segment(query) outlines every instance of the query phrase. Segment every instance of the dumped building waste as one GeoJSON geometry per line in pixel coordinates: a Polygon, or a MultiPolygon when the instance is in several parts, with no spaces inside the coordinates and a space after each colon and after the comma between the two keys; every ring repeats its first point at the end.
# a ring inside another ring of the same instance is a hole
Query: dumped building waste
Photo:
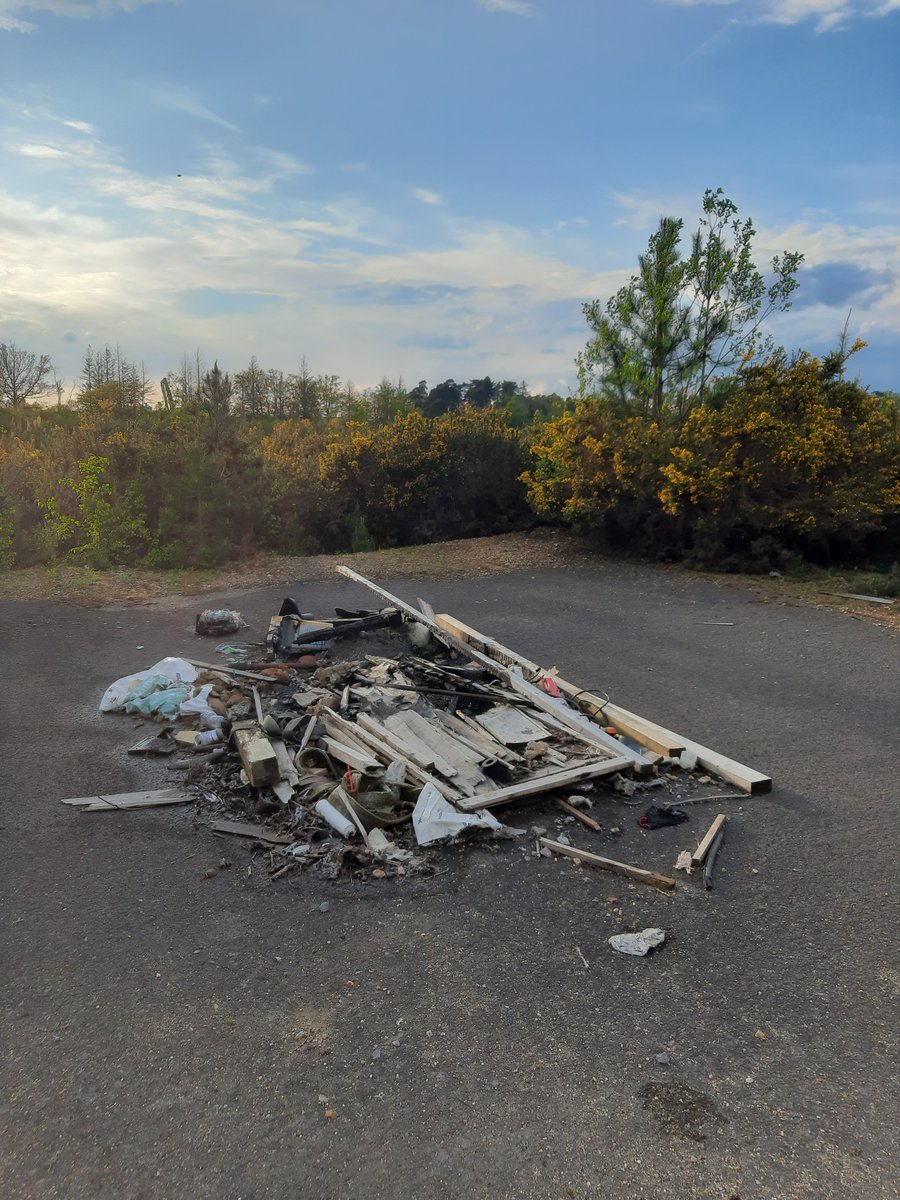
{"type": "MultiPolygon", "coordinates": [[[[677,887],[674,878],[624,862],[573,845],[567,833],[598,839],[620,834],[622,805],[647,810],[629,825],[646,832],[689,820],[679,805],[705,800],[703,787],[723,778],[743,795],[770,790],[770,778],[561,678],[421,600],[416,608],[349,569],[337,570],[379,597],[376,609],[338,610],[327,620],[302,611],[296,598],[286,598],[261,643],[223,644],[227,664],[172,656],[110,684],[99,703],[102,712],[126,712],[162,723],[128,750],[130,754],[167,758],[157,769],[180,773],[177,786],[123,794],[105,793],[63,801],[86,813],[195,803],[215,834],[265,849],[272,879],[297,869],[314,870],[332,879],[349,876],[400,877],[434,870],[434,847],[449,841],[509,839],[537,857],[560,855],[665,891],[677,887]],[[550,805],[558,836],[528,839],[524,808],[537,802],[550,805]],[[611,824],[600,802],[610,804],[611,824]]],[[[699,866],[726,819],[722,816],[691,858],[699,866]]]]}

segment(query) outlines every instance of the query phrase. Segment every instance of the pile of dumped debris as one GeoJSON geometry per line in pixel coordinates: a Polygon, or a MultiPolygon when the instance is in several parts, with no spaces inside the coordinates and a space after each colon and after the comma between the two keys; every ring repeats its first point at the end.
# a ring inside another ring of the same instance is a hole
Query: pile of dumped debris
{"type": "MultiPolygon", "coordinates": [[[[110,685],[100,709],[163,719],[163,728],[130,748],[132,754],[176,756],[171,769],[184,773],[178,787],[64,800],[88,813],[194,802],[214,818],[209,828],[268,848],[272,878],[303,866],[332,878],[359,873],[380,878],[431,870],[427,847],[474,829],[494,838],[525,835],[500,823],[491,809],[551,793],[565,823],[598,832],[602,827],[586,810],[601,779],[621,798],[665,794],[677,782],[680,799],[649,805],[638,821],[647,830],[687,820],[680,804],[721,797],[684,791],[721,777],[748,794],[770,790],[769,778],[578,687],[420,601],[416,609],[345,567],[338,571],[379,595],[382,608],[352,612],[338,609],[333,620],[316,620],[289,598],[271,622],[265,647],[225,644],[218,649],[241,665],[171,658],[110,685]]],[[[662,889],[675,888],[674,879],[577,848],[563,832],[555,840],[540,835],[529,853],[560,854],[662,889]]],[[[690,871],[705,864],[704,880],[709,887],[726,817],[721,813],[695,850],[682,853],[676,865],[690,871]]],[[[244,625],[239,615],[217,609],[198,618],[198,629],[238,632],[244,625]]]]}

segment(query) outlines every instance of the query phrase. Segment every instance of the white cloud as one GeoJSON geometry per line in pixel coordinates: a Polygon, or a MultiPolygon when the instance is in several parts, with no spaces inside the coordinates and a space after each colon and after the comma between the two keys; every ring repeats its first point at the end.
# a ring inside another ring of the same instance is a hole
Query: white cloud
{"type": "Polygon", "coordinates": [[[16,15],[23,12],[39,12],[66,18],[85,19],[110,16],[118,12],[130,12],[146,4],[159,3],[171,3],[175,0],[0,0],[0,30],[16,31],[28,33],[36,31],[38,26],[16,15]]]}
{"type": "Polygon", "coordinates": [[[526,0],[476,0],[479,6],[491,12],[502,12],[522,16],[532,16],[535,11],[534,6],[526,0]]]}
{"type": "Polygon", "coordinates": [[[0,30],[12,32],[29,33],[36,31],[38,27],[33,23],[21,20],[0,10],[0,30]]]}
{"type": "Polygon", "coordinates": [[[69,152],[58,147],[40,143],[22,143],[11,145],[7,148],[25,158],[49,160],[55,160],[66,159],[70,157],[69,152]]]}
{"type": "Polygon", "coordinates": [[[900,0],[811,0],[657,0],[657,2],[682,7],[717,6],[734,6],[746,20],[789,26],[797,25],[807,21],[815,21],[816,32],[822,33],[844,28],[855,19],[884,17],[900,8],[900,0]]]}
{"type": "Polygon", "coordinates": [[[442,206],[444,202],[440,194],[434,191],[423,188],[412,188],[411,193],[416,199],[425,204],[433,206],[442,206]]]}
{"type": "Polygon", "coordinates": [[[78,132],[90,135],[94,134],[94,127],[89,123],[84,121],[74,120],[64,120],[62,124],[78,132]]]}

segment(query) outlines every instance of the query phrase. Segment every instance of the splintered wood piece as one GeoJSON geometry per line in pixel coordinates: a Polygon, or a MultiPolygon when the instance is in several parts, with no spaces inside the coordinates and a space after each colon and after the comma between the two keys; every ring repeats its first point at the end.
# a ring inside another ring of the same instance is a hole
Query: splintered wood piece
{"type": "Polygon", "coordinates": [[[676,881],[672,878],[600,856],[593,853],[560,843],[542,836],[539,840],[542,846],[546,847],[555,853],[569,857],[577,861],[617,874],[662,890],[672,890],[676,888],[676,881]]]}
{"type": "Polygon", "coordinates": [[[194,660],[185,660],[198,669],[213,671],[222,674],[236,677],[249,679],[269,684],[273,682],[272,677],[232,668],[224,664],[217,664],[194,660]]]}
{"type": "Polygon", "coordinates": [[[702,864],[718,832],[724,825],[726,821],[726,814],[719,814],[714,819],[707,832],[692,856],[692,862],[694,866],[702,864]]]}
{"type": "Polygon", "coordinates": [[[568,802],[562,799],[556,799],[556,805],[561,809],[590,829],[597,832],[602,831],[602,826],[592,818],[568,802]]]}
{"type": "Polygon", "coordinates": [[[380,772],[383,768],[381,763],[371,755],[333,738],[327,736],[320,739],[320,745],[332,757],[357,771],[365,773],[380,772]]]}
{"type": "Polygon", "coordinates": [[[82,812],[91,812],[124,810],[187,803],[191,802],[194,797],[180,789],[173,789],[152,790],[129,793],[105,794],[64,799],[61,803],[80,807],[82,812]]]}

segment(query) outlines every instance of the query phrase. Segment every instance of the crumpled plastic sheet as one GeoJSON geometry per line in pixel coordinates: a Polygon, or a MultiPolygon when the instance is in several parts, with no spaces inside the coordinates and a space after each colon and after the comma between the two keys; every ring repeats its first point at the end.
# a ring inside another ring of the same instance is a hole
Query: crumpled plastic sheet
{"type": "Polygon", "coordinates": [[[440,793],[431,782],[422,788],[412,814],[413,827],[418,844],[422,846],[457,835],[469,828],[485,828],[502,835],[517,836],[524,834],[525,830],[513,829],[503,825],[489,812],[483,809],[476,812],[464,813],[454,808],[440,793]]]}
{"type": "MultiPolygon", "coordinates": [[[[119,679],[108,687],[100,701],[99,708],[101,712],[119,711],[125,708],[126,701],[139,698],[135,691],[152,678],[157,678],[157,683],[140,698],[148,698],[152,693],[183,685],[191,685],[199,675],[197,669],[184,659],[176,657],[166,657],[147,669],[119,679]]],[[[188,686],[183,688],[183,694],[179,699],[179,703],[188,697],[192,689],[188,686]]],[[[132,711],[146,711],[141,708],[132,711]]]]}

